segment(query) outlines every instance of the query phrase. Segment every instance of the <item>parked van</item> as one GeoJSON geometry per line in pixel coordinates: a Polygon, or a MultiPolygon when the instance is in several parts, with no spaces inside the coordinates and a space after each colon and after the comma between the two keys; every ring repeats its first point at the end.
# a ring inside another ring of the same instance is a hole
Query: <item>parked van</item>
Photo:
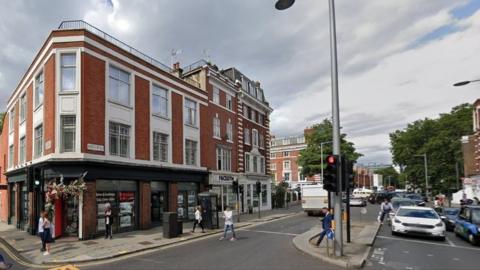
{"type": "Polygon", "coordinates": [[[369,189],[355,189],[352,194],[354,196],[352,197],[368,198],[372,193],[373,195],[373,191],[369,189]]]}
{"type": "Polygon", "coordinates": [[[310,216],[320,214],[323,207],[328,207],[328,191],[324,190],[322,185],[304,185],[302,188],[302,207],[305,212],[310,216]]]}

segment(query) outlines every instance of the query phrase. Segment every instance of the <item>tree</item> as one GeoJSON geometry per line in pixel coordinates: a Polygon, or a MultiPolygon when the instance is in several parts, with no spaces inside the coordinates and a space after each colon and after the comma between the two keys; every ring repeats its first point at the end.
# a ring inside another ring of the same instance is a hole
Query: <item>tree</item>
{"type": "MultiPolygon", "coordinates": [[[[321,172],[321,142],[328,142],[332,141],[332,122],[325,118],[322,123],[314,125],[309,132],[305,133],[307,145],[306,149],[302,150],[299,157],[298,162],[302,169],[302,174],[310,176],[321,172]]],[[[355,162],[363,155],[355,151],[356,150],[353,143],[346,140],[346,134],[341,134],[341,153],[347,157],[351,161],[355,162]]],[[[324,158],[333,152],[333,145],[330,143],[323,143],[323,152],[324,158]]]]}
{"type": "Polygon", "coordinates": [[[423,154],[427,154],[429,186],[431,184],[433,193],[446,192],[455,185],[457,169],[463,168],[463,160],[461,148],[461,137],[472,132],[472,113],[473,107],[469,104],[462,104],[453,108],[450,113],[442,114],[436,119],[428,119],[418,120],[410,124],[403,130],[398,130],[390,134],[391,148],[391,152],[393,156],[393,163],[399,165],[403,170],[404,178],[413,185],[425,188],[425,174],[423,154]]]}
{"type": "Polygon", "coordinates": [[[5,112],[1,112],[0,115],[0,134],[2,133],[4,120],[5,114],[5,112]]]}
{"type": "Polygon", "coordinates": [[[383,186],[391,185],[396,186],[398,187],[400,182],[399,175],[399,173],[391,166],[389,167],[381,168],[374,171],[375,175],[376,174],[382,175],[383,181],[383,186]]]}

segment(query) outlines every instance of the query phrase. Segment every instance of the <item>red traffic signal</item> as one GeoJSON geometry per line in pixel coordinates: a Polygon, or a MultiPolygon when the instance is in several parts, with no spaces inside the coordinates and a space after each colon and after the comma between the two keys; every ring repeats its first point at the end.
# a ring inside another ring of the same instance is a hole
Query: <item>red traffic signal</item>
{"type": "Polygon", "coordinates": [[[328,157],[327,155],[326,161],[328,165],[333,165],[337,164],[337,157],[333,155],[329,155],[328,157]]]}

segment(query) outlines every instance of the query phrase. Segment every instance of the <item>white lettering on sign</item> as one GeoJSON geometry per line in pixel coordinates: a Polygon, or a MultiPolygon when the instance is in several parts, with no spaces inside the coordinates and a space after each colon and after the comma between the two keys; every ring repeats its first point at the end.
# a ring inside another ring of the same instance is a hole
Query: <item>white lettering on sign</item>
{"type": "Polygon", "coordinates": [[[45,142],[45,150],[49,150],[51,147],[51,140],[49,140],[45,142]]]}
{"type": "Polygon", "coordinates": [[[93,151],[102,151],[102,152],[104,151],[104,147],[103,145],[93,144],[87,144],[87,149],[93,151]]]}

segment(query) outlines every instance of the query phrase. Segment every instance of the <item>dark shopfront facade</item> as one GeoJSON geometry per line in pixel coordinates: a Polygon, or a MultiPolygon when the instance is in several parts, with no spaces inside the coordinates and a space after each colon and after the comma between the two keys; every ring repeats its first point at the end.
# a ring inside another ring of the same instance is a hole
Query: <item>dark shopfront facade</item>
{"type": "Polygon", "coordinates": [[[33,166],[29,175],[25,169],[7,175],[9,183],[8,191],[11,196],[9,211],[9,222],[35,235],[40,211],[44,206],[44,191],[49,180],[63,176],[65,184],[79,178],[84,172],[88,172],[84,179],[88,189],[77,198],[72,197],[55,201],[54,233],[55,237],[66,236],[76,236],[80,239],[90,239],[105,233],[104,210],[107,202],[111,204],[113,212],[113,233],[137,230],[142,230],[161,225],[163,213],[167,211],[178,213],[183,220],[193,220],[198,192],[205,191],[208,183],[208,174],[206,170],[194,170],[153,167],[92,161],[49,161],[35,165],[37,178],[33,176],[33,166]],[[34,178],[38,180],[36,186],[34,178]]]}

